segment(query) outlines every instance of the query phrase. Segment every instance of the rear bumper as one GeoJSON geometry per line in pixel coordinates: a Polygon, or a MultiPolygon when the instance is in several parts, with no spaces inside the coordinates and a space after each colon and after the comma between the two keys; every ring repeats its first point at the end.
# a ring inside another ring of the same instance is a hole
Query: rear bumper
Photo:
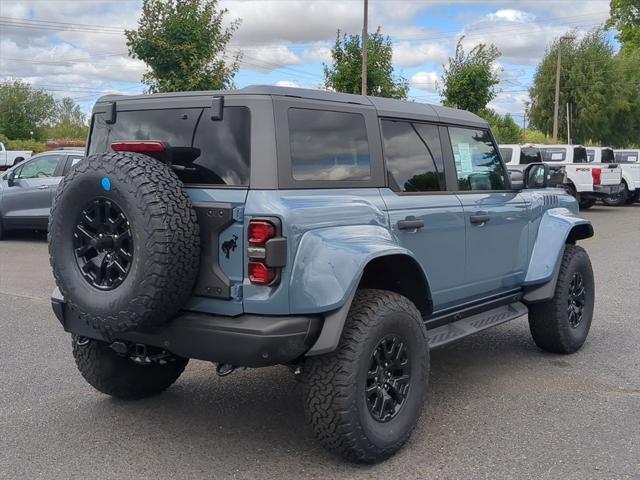
{"type": "MultiPolygon", "coordinates": [[[[323,323],[322,316],[268,316],[246,315],[231,317],[189,312],[183,312],[164,325],[143,331],[126,332],[118,335],[116,339],[160,347],[182,357],[249,367],[260,367],[291,362],[304,354],[313,344],[318,337],[323,323]]],[[[75,312],[69,308],[57,288],[52,297],[52,309],[66,332],[98,340],[107,340],[100,332],[81,320],[75,312]]]]}
{"type": "Polygon", "coordinates": [[[595,185],[593,188],[593,192],[581,192],[581,196],[584,198],[595,198],[599,199],[618,194],[624,189],[622,184],[617,185],[595,185]]]}

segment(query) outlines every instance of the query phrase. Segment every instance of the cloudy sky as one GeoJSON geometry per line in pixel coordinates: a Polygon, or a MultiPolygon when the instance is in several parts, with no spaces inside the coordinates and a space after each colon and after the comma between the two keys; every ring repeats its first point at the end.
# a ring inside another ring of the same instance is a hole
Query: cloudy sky
{"type": "MultiPolygon", "coordinates": [[[[503,54],[497,67],[501,72],[500,94],[490,105],[501,113],[509,112],[520,122],[533,72],[547,45],[553,38],[571,29],[580,33],[600,25],[608,16],[608,0],[540,0],[504,1],[370,0],[370,30],[379,26],[393,41],[395,70],[411,81],[410,98],[416,101],[439,103],[436,85],[442,72],[442,65],[453,52],[458,38],[463,34],[468,47],[480,42],[494,43],[503,54]]],[[[141,8],[141,0],[0,0],[0,79],[12,78],[25,80],[58,96],[71,96],[88,111],[97,97],[107,92],[138,93],[145,89],[139,82],[145,65],[128,57],[123,29],[135,27],[141,8]]],[[[362,26],[362,0],[223,0],[220,4],[229,10],[228,20],[239,18],[242,22],[229,48],[243,51],[243,61],[235,83],[240,87],[252,84],[276,84],[316,88],[323,82],[322,63],[330,61],[329,52],[337,29],[350,33],[360,33],[362,26]]]]}

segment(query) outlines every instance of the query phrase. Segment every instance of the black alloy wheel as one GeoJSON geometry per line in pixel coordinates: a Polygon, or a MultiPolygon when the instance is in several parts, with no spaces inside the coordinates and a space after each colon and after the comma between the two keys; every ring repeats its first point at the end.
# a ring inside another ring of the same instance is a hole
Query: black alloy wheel
{"type": "Polygon", "coordinates": [[[583,278],[580,272],[575,272],[570,282],[568,293],[568,318],[571,328],[577,328],[582,321],[585,305],[585,287],[583,278]]]}
{"type": "Polygon", "coordinates": [[[117,288],[126,278],[131,268],[133,260],[133,240],[129,221],[120,207],[114,201],[104,198],[98,198],[93,200],[81,211],[73,233],[73,245],[76,261],[85,280],[94,287],[101,290],[111,290],[117,288]]]}
{"type": "Polygon", "coordinates": [[[379,422],[387,422],[395,417],[401,409],[406,400],[410,384],[410,364],[406,344],[396,335],[388,335],[381,340],[373,351],[369,368],[367,372],[365,391],[366,400],[369,411],[373,418],[379,422]]]}

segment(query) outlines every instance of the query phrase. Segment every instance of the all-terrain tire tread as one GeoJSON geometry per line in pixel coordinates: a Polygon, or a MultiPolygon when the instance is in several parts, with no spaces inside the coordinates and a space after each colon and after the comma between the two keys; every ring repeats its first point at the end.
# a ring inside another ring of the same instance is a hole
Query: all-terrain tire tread
{"type": "MultiPolygon", "coordinates": [[[[413,303],[401,295],[385,290],[364,289],[358,291],[354,299],[337,349],[329,354],[309,358],[305,364],[304,383],[306,390],[306,408],[309,421],[319,441],[329,450],[355,462],[373,463],[390,456],[403,446],[409,438],[415,425],[402,436],[394,446],[384,449],[369,443],[362,429],[353,417],[356,411],[352,385],[356,382],[357,364],[358,360],[356,347],[366,339],[367,331],[384,320],[382,313],[386,311],[403,311],[409,313],[420,325],[425,347],[429,344],[419,311],[413,303]]],[[[428,371],[429,356],[425,357],[426,367],[423,371],[428,371]]],[[[427,388],[420,400],[420,404],[424,403],[427,388]]],[[[428,378],[417,379],[426,385],[428,378]]]]}

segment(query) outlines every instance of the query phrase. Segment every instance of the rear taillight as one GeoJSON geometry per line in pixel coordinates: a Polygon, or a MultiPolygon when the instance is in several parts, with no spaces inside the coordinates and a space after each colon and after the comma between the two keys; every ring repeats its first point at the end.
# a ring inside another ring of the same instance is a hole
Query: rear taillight
{"type": "Polygon", "coordinates": [[[271,238],[275,237],[276,233],[276,229],[274,225],[270,222],[261,220],[253,220],[249,222],[248,231],[248,240],[251,245],[263,245],[271,238]]]}
{"type": "Polygon", "coordinates": [[[281,267],[284,265],[282,251],[283,245],[286,253],[286,239],[279,236],[279,222],[261,219],[254,219],[249,222],[247,230],[247,237],[248,241],[247,252],[249,258],[248,269],[248,276],[251,283],[258,285],[276,285],[279,281],[281,267]]]}
{"type": "Polygon", "coordinates": [[[118,152],[129,152],[147,154],[153,154],[164,153],[166,149],[165,143],[157,141],[120,141],[111,143],[111,149],[118,152]]]}
{"type": "Polygon", "coordinates": [[[601,172],[602,174],[601,168],[596,168],[591,169],[591,172],[593,180],[593,185],[600,185],[601,183],[601,172]]]}
{"type": "Polygon", "coordinates": [[[268,285],[272,283],[276,277],[277,273],[276,269],[267,267],[264,262],[254,261],[250,261],[248,265],[249,278],[251,283],[259,285],[268,285]]]}

